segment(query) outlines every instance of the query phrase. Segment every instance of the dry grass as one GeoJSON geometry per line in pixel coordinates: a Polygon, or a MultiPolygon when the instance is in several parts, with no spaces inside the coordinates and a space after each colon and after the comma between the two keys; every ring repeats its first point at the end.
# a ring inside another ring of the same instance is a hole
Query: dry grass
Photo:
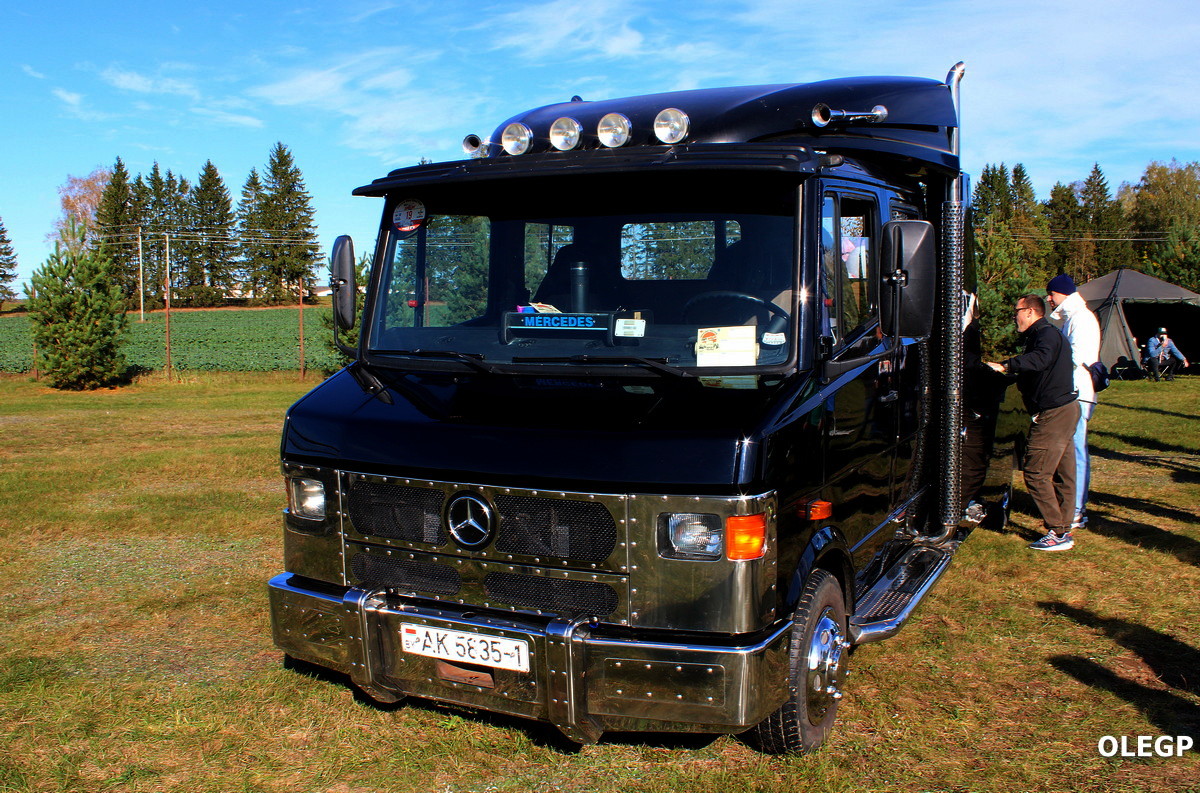
{"type": "Polygon", "coordinates": [[[1103,735],[1193,735],[1200,743],[1200,432],[1195,419],[1200,382],[1115,384],[1093,422],[1095,471],[1092,525],[1071,553],[1035,555],[1024,547],[1035,535],[1035,521],[1020,512],[1005,532],[976,531],[915,623],[890,642],[860,648],[838,730],[825,751],[807,758],[760,757],[732,737],[609,736],[602,744],[573,752],[550,729],[516,720],[414,703],[383,709],[364,702],[338,678],[287,671],[269,640],[264,583],[279,567],[277,435],[284,408],[306,387],[288,376],[206,376],[179,386],[151,378],[123,391],[58,395],[22,379],[0,378],[0,424],[9,439],[0,453],[0,785],[0,791],[448,791],[851,791],[1200,791],[1200,758],[1101,758],[1095,745],[1103,735]]]}

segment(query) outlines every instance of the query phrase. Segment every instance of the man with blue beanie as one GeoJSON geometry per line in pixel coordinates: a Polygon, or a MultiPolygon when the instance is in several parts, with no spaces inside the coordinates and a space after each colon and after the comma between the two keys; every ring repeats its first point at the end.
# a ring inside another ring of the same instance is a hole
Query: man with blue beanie
{"type": "Polygon", "coordinates": [[[1047,286],[1048,303],[1054,309],[1049,318],[1065,335],[1071,348],[1075,387],[1078,392],[1080,414],[1074,437],[1076,472],[1076,498],[1072,529],[1079,528],[1087,523],[1086,505],[1090,481],[1090,458],[1087,442],[1087,424],[1094,410],[1097,399],[1088,367],[1098,361],[1101,342],[1101,331],[1097,320],[1078,291],[1072,278],[1066,274],[1060,274],[1051,279],[1047,286]]]}

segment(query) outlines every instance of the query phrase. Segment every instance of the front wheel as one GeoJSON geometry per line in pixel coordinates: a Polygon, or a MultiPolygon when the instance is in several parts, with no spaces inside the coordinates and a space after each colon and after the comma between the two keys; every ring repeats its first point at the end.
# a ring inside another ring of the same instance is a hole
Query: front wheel
{"type": "Polygon", "coordinates": [[[841,688],[847,673],[847,657],[850,646],[844,595],[837,578],[827,571],[818,569],[809,577],[793,617],[793,627],[790,644],[789,681],[791,696],[780,708],[745,734],[746,740],[764,753],[808,753],[820,748],[832,728],[842,693],[841,688]]]}

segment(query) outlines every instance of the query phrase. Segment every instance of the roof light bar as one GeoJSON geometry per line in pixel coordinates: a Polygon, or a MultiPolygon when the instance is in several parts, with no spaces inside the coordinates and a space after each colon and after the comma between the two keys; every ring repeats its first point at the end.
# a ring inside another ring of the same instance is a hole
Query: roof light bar
{"type": "Polygon", "coordinates": [[[551,124],[549,135],[552,146],[561,151],[568,151],[577,147],[582,139],[582,125],[575,119],[568,117],[560,117],[551,124]]]}
{"type": "Polygon", "coordinates": [[[519,122],[515,122],[506,126],[502,134],[502,147],[509,155],[518,155],[526,153],[531,148],[533,135],[529,127],[519,122]]]}
{"type": "Polygon", "coordinates": [[[673,144],[681,142],[687,135],[690,127],[690,120],[686,113],[676,108],[665,108],[657,114],[654,124],[655,135],[662,143],[673,144]]]}
{"type": "Polygon", "coordinates": [[[630,120],[622,114],[613,112],[605,115],[598,124],[597,131],[598,138],[603,145],[610,148],[615,148],[623,146],[631,140],[632,126],[630,120]]]}

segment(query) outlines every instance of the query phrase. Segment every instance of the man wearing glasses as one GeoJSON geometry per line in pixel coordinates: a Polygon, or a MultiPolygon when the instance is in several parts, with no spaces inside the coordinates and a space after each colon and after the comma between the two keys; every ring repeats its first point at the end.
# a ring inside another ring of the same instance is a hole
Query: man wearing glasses
{"type": "Polygon", "coordinates": [[[1039,295],[1029,294],[1018,299],[1014,312],[1015,323],[1024,345],[1023,352],[1003,363],[988,362],[988,366],[996,371],[1015,378],[1032,423],[1023,466],[1025,484],[1041,515],[1046,534],[1028,547],[1035,550],[1062,551],[1071,549],[1074,544],[1071,526],[1075,505],[1075,459],[1074,436],[1080,413],[1073,377],[1072,350],[1064,335],[1045,319],[1045,303],[1039,295]]]}

